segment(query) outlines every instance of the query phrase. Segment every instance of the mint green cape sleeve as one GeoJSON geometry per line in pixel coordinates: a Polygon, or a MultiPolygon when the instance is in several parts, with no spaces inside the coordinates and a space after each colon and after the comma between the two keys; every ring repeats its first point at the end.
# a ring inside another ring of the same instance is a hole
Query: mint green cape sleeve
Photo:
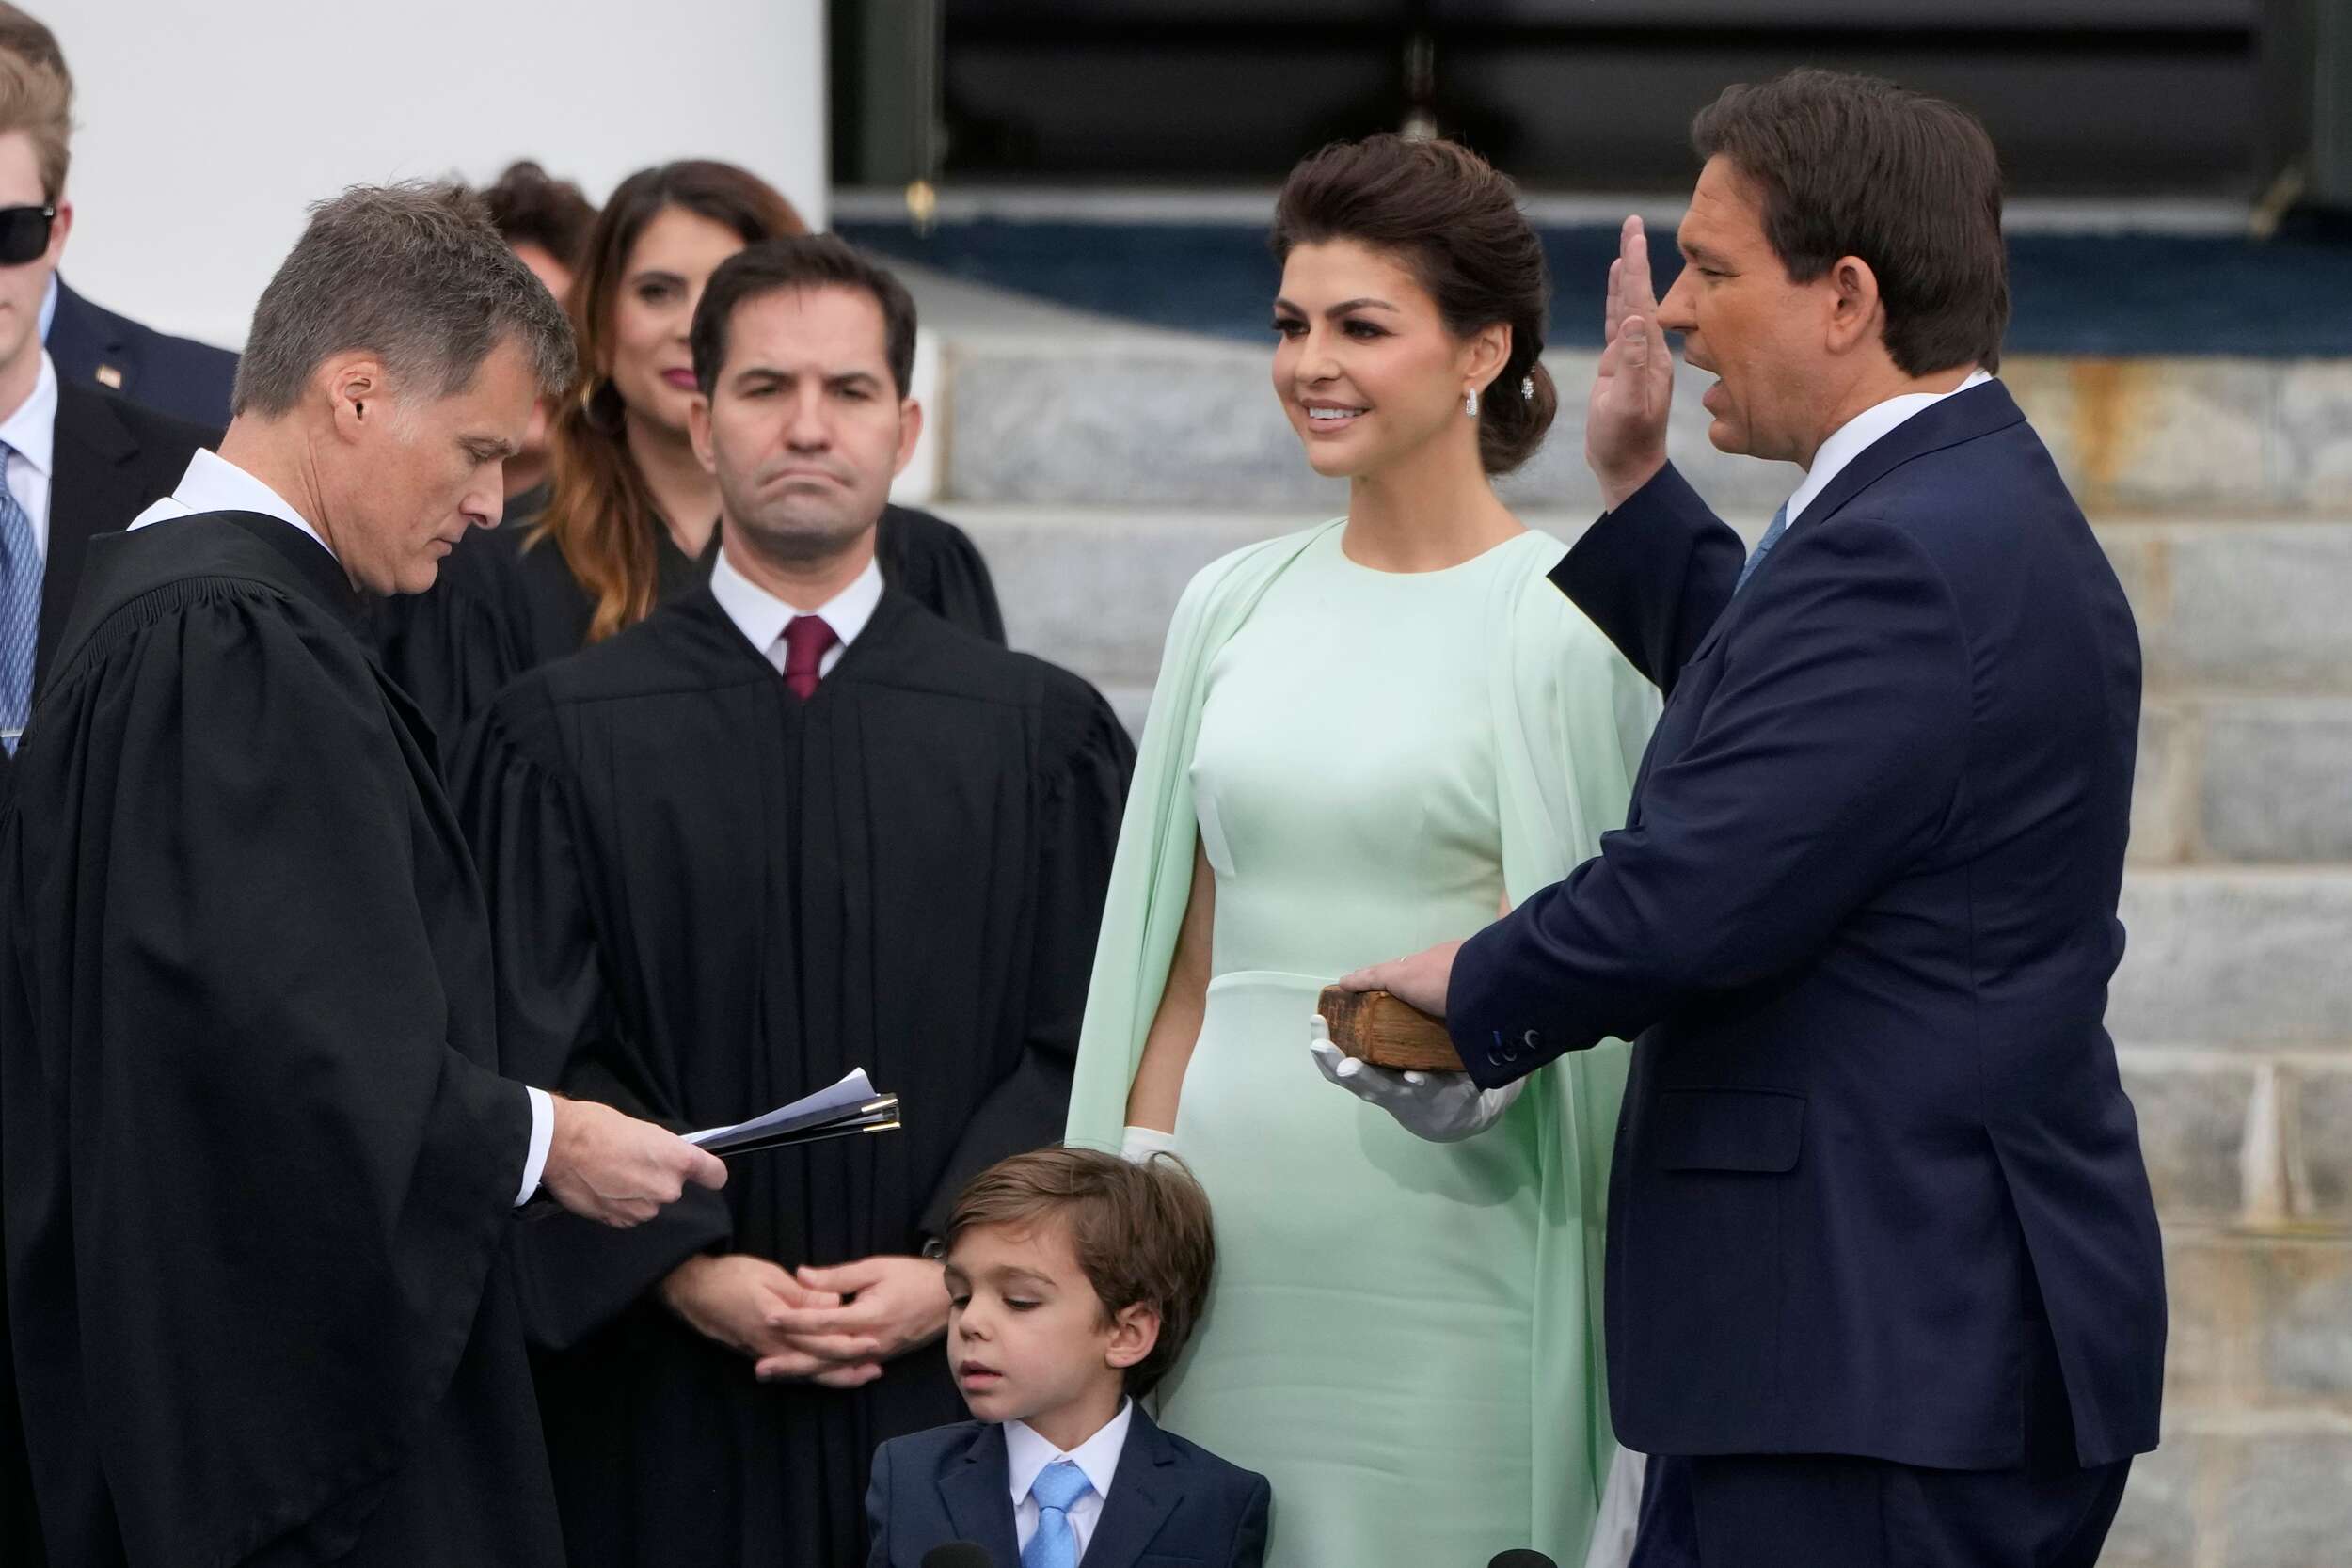
{"type": "Polygon", "coordinates": [[[1069,1144],[1116,1152],[1121,1144],[1128,1093],[1166,984],[1188,899],[1198,828],[1189,775],[1210,662],[1255,607],[1265,590],[1314,538],[1339,524],[1334,522],[1241,550],[1206,567],[1188,586],[1171,621],[1118,842],[1084,1018],[1065,1138],[1069,1144]]]}

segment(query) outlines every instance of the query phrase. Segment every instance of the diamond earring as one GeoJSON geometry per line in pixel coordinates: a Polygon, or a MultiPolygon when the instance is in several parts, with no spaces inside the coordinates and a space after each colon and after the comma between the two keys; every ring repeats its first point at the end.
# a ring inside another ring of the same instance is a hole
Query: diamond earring
{"type": "Polygon", "coordinates": [[[1523,378],[1521,388],[1522,398],[1526,401],[1532,401],[1536,393],[1532,373],[1523,378]]]}
{"type": "Polygon", "coordinates": [[[1480,401],[1477,390],[1473,388],[1467,393],[1464,401],[1466,415],[1470,418],[1475,419],[1479,416],[1480,401]]]}

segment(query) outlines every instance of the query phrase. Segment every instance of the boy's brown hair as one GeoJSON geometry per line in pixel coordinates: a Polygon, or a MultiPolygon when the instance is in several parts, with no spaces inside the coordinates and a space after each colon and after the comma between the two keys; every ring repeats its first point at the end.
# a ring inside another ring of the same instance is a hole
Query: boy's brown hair
{"type": "Polygon", "coordinates": [[[1056,1218],[1067,1223],[1076,1259],[1093,1287],[1106,1318],[1130,1306],[1146,1304],[1158,1311],[1161,1327],[1153,1351],[1124,1373],[1126,1392],[1140,1397],[1156,1386],[1178,1358],[1204,1309],[1215,1259],[1213,1219],[1207,1196],[1180,1160],[1164,1153],[1142,1164],[1091,1149],[1059,1147],[1014,1156],[984,1171],[963,1189],[948,1220],[944,1240],[951,1249],[960,1234],[977,1226],[997,1226],[1026,1229],[1056,1218]]]}

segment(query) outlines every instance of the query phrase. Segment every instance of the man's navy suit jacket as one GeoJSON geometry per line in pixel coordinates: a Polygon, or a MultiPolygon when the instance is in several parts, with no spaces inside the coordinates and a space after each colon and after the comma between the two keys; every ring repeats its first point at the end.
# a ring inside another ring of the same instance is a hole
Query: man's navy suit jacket
{"type": "MultiPolygon", "coordinates": [[[[1271,1496],[1269,1481],[1159,1429],[1138,1405],[1133,1412],[1128,1436],[1085,1554],[1083,1568],[1257,1568],[1263,1560],[1271,1496]]],[[[1000,1568],[1017,1568],[1019,1557],[1007,1446],[1002,1425],[964,1422],[890,1440],[878,1449],[866,1504],[873,1544],[867,1568],[919,1568],[924,1554],[940,1544],[965,1540],[987,1549],[1000,1568]]]]}
{"type": "Polygon", "coordinates": [[[1494,1086],[1606,1036],[1636,1039],[1609,1192],[1606,1318],[1612,1409],[1619,1437],[1637,1451],[1670,1454],[1839,1453],[1941,1468],[2000,1469],[2021,1462],[2026,1367],[2046,1312],[2084,1465],[2105,1464],[2156,1446],[2166,1320],[2159,1237],[2136,1125],[2102,1017],[2123,942],[2118,912],[2141,693],[2138,642],[2127,599],[2045,449],[1997,381],[1933,404],[1862,452],[1805,510],[1735,597],[1742,546],[1671,467],[1591,530],[1552,578],[1668,696],[1621,832],[1603,836],[1599,855],[1464,946],[1451,978],[1450,1027],[1473,1078],[1494,1086]]]}
{"type": "Polygon", "coordinates": [[[216,431],[228,425],[238,355],[194,341],[167,335],[94,304],[74,293],[59,278],[56,307],[45,342],[62,385],[105,391],[183,422],[216,431]]]}

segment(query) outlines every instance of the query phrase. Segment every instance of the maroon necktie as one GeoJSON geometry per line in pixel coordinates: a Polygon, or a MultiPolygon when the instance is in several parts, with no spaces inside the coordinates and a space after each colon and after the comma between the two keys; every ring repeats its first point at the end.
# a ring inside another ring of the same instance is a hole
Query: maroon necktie
{"type": "Polygon", "coordinates": [[[787,650],[783,673],[787,688],[803,702],[813,696],[819,683],[821,657],[838,641],[831,626],[820,616],[805,615],[790,619],[781,637],[787,650]]]}

